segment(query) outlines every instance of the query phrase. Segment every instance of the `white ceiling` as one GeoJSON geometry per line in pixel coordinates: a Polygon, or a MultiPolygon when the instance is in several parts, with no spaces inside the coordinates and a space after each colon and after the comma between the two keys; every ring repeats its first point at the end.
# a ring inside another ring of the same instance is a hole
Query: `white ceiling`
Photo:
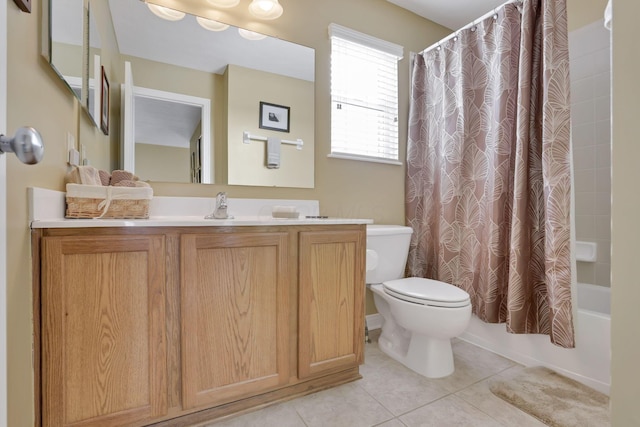
{"type": "Polygon", "coordinates": [[[453,30],[459,29],[476,19],[489,12],[493,9],[505,3],[506,0],[386,0],[390,2],[415,13],[430,20],[453,30]]]}

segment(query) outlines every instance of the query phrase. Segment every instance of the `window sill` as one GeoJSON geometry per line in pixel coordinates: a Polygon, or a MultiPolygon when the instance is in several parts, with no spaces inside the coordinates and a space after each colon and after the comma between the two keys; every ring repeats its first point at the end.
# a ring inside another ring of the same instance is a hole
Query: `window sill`
{"type": "Polygon", "coordinates": [[[388,164],[402,166],[403,164],[402,162],[394,160],[363,156],[344,154],[336,153],[332,153],[327,155],[328,158],[335,158],[347,160],[352,160],[369,162],[378,163],[388,164]]]}

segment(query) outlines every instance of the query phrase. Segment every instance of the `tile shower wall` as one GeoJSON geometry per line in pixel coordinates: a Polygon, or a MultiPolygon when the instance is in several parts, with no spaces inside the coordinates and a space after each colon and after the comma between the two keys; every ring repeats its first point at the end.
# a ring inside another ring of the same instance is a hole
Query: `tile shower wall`
{"type": "Polygon", "coordinates": [[[578,262],[578,282],[610,286],[611,200],[611,124],[610,101],[611,97],[610,32],[603,27],[603,21],[598,21],[569,33],[571,83],[572,135],[575,181],[576,225],[576,240],[596,242],[598,246],[598,254],[596,263],[578,262]]]}

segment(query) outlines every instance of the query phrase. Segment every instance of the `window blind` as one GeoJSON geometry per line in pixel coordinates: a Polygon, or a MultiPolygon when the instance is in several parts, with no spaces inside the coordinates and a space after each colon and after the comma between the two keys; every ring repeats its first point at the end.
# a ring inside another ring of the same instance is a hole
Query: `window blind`
{"type": "Polygon", "coordinates": [[[331,46],[331,85],[332,127],[331,154],[358,156],[398,161],[398,77],[397,62],[402,56],[402,47],[332,24],[330,28],[331,46]]]}

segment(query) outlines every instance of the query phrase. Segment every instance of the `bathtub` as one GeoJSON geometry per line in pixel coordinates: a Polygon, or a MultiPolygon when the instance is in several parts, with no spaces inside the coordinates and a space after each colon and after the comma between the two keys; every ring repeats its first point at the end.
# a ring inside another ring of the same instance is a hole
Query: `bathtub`
{"type": "Polygon", "coordinates": [[[595,285],[578,283],[577,288],[577,312],[574,322],[576,345],[575,349],[566,349],[553,345],[547,335],[520,335],[507,333],[504,324],[486,324],[473,315],[469,328],[459,338],[508,358],[526,366],[542,365],[609,395],[610,386],[610,288],[595,285]]]}

